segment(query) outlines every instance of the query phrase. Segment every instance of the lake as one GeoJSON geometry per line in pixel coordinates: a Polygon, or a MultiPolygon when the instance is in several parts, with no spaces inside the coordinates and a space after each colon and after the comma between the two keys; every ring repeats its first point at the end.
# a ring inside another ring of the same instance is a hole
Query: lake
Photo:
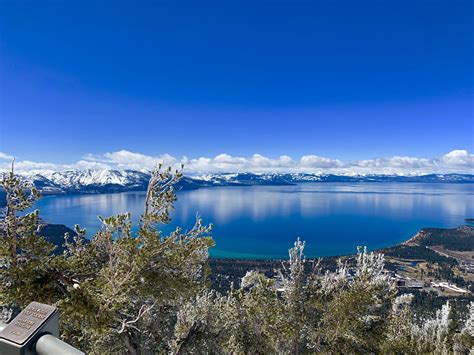
{"type": "MultiPolygon", "coordinates": [[[[311,257],[354,253],[358,245],[366,245],[370,250],[394,245],[410,238],[422,227],[455,227],[464,223],[465,218],[474,217],[474,184],[373,183],[304,183],[293,186],[218,187],[179,192],[172,223],[163,229],[166,233],[176,226],[192,228],[197,212],[206,223],[214,223],[213,235],[217,245],[211,250],[211,256],[218,257],[253,258],[276,258],[287,257],[287,251],[298,237],[306,241],[306,254],[311,257]]],[[[77,223],[88,230],[89,237],[101,226],[97,215],[107,216],[123,212],[130,211],[135,222],[143,211],[145,192],[129,192],[115,194],[62,196],[49,196],[38,201],[35,207],[40,209],[40,216],[47,222],[65,224],[72,227],[77,223]]]]}

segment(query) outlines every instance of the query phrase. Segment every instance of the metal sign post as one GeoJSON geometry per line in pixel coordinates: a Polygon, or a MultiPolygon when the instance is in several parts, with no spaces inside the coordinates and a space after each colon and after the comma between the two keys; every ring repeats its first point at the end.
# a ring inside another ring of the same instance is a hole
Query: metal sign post
{"type": "Polygon", "coordinates": [[[35,302],[32,302],[16,317],[7,325],[2,329],[0,326],[0,355],[51,355],[55,354],[74,355],[84,354],[84,353],[63,342],[59,338],[59,322],[58,311],[56,307],[35,302]]]}

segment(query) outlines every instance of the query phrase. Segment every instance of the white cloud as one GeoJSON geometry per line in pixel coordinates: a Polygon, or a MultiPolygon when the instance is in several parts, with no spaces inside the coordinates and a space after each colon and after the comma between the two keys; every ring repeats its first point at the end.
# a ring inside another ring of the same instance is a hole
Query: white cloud
{"type": "Polygon", "coordinates": [[[131,152],[126,150],[121,150],[114,152],[106,153],[102,156],[107,159],[106,162],[114,164],[117,168],[122,169],[126,168],[139,170],[142,169],[153,169],[158,163],[162,163],[164,165],[176,165],[176,159],[169,154],[165,154],[157,156],[149,156],[138,153],[131,152]]]}
{"type": "Polygon", "coordinates": [[[220,154],[212,158],[202,157],[194,159],[183,158],[180,162],[184,164],[187,171],[196,173],[219,172],[256,172],[279,171],[290,171],[294,168],[296,163],[288,156],[284,155],[276,159],[272,159],[259,154],[255,154],[249,158],[243,157],[234,157],[227,154],[220,154]]]}
{"type": "MultiPolygon", "coordinates": [[[[406,175],[453,172],[474,174],[474,155],[465,150],[454,150],[442,156],[433,158],[423,158],[407,156],[395,156],[353,161],[346,161],[313,155],[306,155],[297,160],[285,155],[275,158],[271,158],[258,154],[247,157],[232,156],[228,154],[220,154],[214,157],[201,157],[193,158],[183,157],[179,159],[168,154],[152,156],[124,150],[101,154],[87,154],[83,159],[71,164],[60,164],[44,162],[34,162],[26,160],[16,162],[15,169],[20,172],[32,172],[44,170],[57,171],[77,169],[81,170],[92,169],[125,169],[148,170],[152,169],[159,163],[168,166],[176,166],[182,163],[185,165],[185,172],[190,173],[248,172],[299,172],[345,174],[395,174],[406,175]]],[[[11,156],[0,152],[0,170],[9,170],[11,156]]]]}
{"type": "Polygon", "coordinates": [[[12,161],[14,158],[14,157],[2,152],[0,152],[0,160],[8,160],[12,161]]]}
{"type": "Polygon", "coordinates": [[[474,165],[474,155],[468,153],[467,150],[453,150],[447,154],[442,157],[442,161],[446,164],[453,165],[459,165],[461,166],[466,165],[470,165],[472,168],[474,165]]]}
{"type": "Polygon", "coordinates": [[[326,168],[330,169],[333,168],[337,168],[343,166],[343,163],[339,160],[335,159],[331,159],[314,155],[307,155],[300,158],[300,166],[303,168],[317,169],[326,168]]]}

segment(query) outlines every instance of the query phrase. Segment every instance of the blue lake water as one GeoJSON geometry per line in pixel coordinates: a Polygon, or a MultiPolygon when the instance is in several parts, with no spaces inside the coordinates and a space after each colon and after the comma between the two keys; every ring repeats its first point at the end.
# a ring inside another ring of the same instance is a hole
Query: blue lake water
{"type": "MultiPolygon", "coordinates": [[[[474,185],[465,184],[353,183],[305,183],[294,186],[219,187],[179,192],[172,223],[163,229],[166,233],[176,226],[192,228],[197,212],[206,223],[214,223],[213,235],[217,245],[211,250],[211,257],[274,258],[286,257],[288,249],[298,237],[307,242],[306,254],[311,257],[353,253],[357,245],[366,245],[370,250],[396,244],[410,238],[422,227],[454,227],[465,223],[464,218],[474,217],[474,185]]],[[[77,223],[88,230],[89,237],[101,226],[97,215],[107,216],[123,212],[130,211],[135,222],[143,211],[145,192],[130,192],[115,194],[63,196],[50,196],[42,199],[34,206],[40,209],[40,216],[48,222],[65,224],[72,227],[77,223]]]]}

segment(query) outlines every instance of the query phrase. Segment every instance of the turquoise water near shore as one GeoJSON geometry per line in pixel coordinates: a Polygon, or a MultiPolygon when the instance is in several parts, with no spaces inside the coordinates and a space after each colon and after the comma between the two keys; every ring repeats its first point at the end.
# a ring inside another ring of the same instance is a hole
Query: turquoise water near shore
{"type": "MultiPolygon", "coordinates": [[[[306,241],[306,253],[309,257],[348,254],[354,252],[357,245],[366,245],[370,250],[393,245],[412,237],[421,227],[454,227],[465,223],[464,218],[474,217],[474,184],[369,183],[305,183],[292,186],[220,187],[178,192],[178,199],[171,224],[162,228],[167,233],[177,226],[191,229],[198,213],[206,223],[214,223],[213,235],[217,245],[210,250],[213,257],[256,258],[287,258],[287,251],[298,237],[306,241]]],[[[72,227],[77,223],[86,228],[90,237],[101,225],[96,215],[107,216],[122,212],[131,211],[133,220],[137,222],[143,209],[145,192],[129,192],[115,194],[60,196],[48,196],[39,201],[34,208],[39,208],[41,217],[48,222],[65,224],[72,227]]]]}

